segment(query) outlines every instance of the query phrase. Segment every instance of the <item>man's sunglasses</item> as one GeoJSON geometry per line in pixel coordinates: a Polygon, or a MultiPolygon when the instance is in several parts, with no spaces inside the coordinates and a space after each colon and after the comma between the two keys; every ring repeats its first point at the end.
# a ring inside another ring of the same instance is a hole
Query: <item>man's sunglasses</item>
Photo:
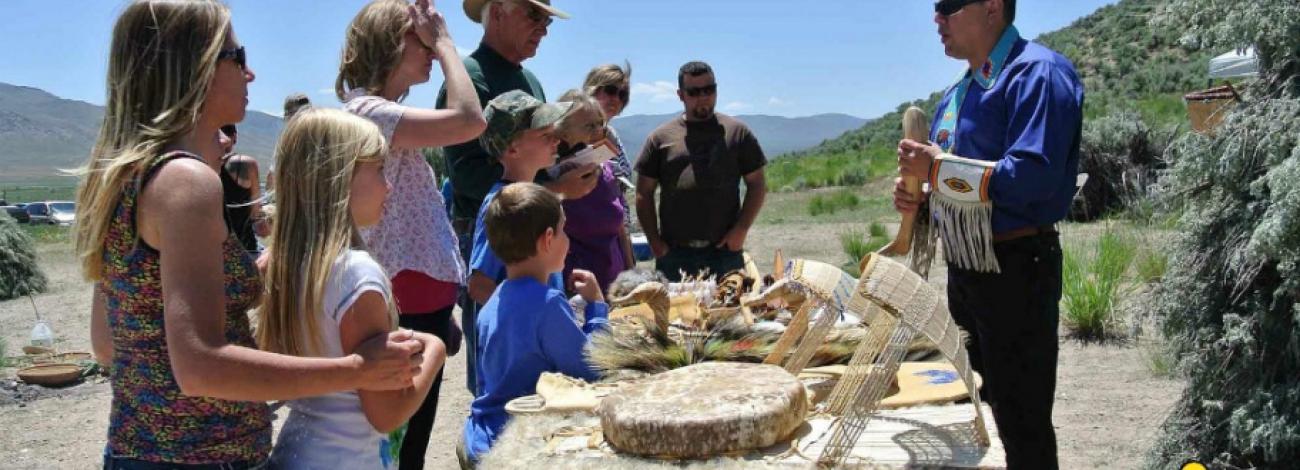
{"type": "Polygon", "coordinates": [[[708,96],[714,95],[717,90],[717,83],[712,84],[699,87],[690,87],[683,90],[685,94],[691,97],[708,96]]]}
{"type": "Polygon", "coordinates": [[[935,12],[945,17],[950,16],[960,11],[965,7],[971,4],[982,2],[986,0],[939,0],[934,5],[935,12]]]}
{"type": "Polygon", "coordinates": [[[245,48],[243,46],[231,49],[224,49],[218,52],[217,61],[228,59],[232,59],[241,69],[246,70],[247,68],[245,48]]]}
{"type": "Polygon", "coordinates": [[[554,20],[548,12],[546,12],[526,1],[516,3],[518,3],[528,8],[527,17],[534,23],[542,27],[547,27],[552,24],[554,20]]]}
{"type": "Polygon", "coordinates": [[[630,91],[628,88],[619,86],[619,85],[610,84],[597,88],[605,94],[611,96],[617,96],[622,102],[627,103],[630,97],[630,91]]]}

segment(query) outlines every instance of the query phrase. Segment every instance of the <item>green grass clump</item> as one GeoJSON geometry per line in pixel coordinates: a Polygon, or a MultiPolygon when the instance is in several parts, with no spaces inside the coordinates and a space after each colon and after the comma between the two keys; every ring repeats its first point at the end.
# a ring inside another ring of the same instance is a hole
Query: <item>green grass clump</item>
{"type": "Polygon", "coordinates": [[[0,337],[0,368],[10,367],[10,360],[8,354],[8,346],[7,339],[3,337],[0,337]]]}
{"type": "Polygon", "coordinates": [[[1129,237],[1108,229],[1091,248],[1083,247],[1065,250],[1063,263],[1062,304],[1065,323],[1073,336],[1085,340],[1099,341],[1113,337],[1119,320],[1118,310],[1128,270],[1137,249],[1134,241],[1129,237]]]}
{"type": "Polygon", "coordinates": [[[841,267],[846,271],[855,275],[859,274],[859,262],[868,254],[876,251],[889,243],[884,225],[874,221],[865,232],[854,230],[840,234],[841,248],[849,260],[841,267]]]}
{"type": "Polygon", "coordinates": [[[1161,340],[1153,340],[1140,343],[1141,353],[1146,363],[1146,366],[1155,377],[1170,378],[1176,373],[1177,359],[1174,349],[1165,342],[1161,340]]]}
{"type": "Polygon", "coordinates": [[[842,190],[826,195],[816,194],[808,203],[808,214],[815,217],[825,214],[832,214],[842,209],[852,210],[858,208],[862,202],[858,195],[849,190],[842,190]]]}
{"type": "Polygon", "coordinates": [[[1145,283],[1150,283],[1159,282],[1164,276],[1168,267],[1168,255],[1161,251],[1154,249],[1148,248],[1142,250],[1135,262],[1135,268],[1138,281],[1145,283]]]}
{"type": "Polygon", "coordinates": [[[71,241],[71,228],[67,226],[36,224],[22,224],[21,227],[34,242],[38,244],[46,244],[67,243],[71,241]]]}

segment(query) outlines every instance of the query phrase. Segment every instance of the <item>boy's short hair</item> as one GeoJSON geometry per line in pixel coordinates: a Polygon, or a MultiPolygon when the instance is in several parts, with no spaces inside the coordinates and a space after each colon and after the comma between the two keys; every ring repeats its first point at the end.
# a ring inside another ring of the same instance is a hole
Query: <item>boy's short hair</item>
{"type": "Polygon", "coordinates": [[[503,188],[489,204],[484,215],[484,220],[489,246],[501,261],[507,264],[513,264],[522,262],[536,255],[536,242],[549,229],[560,230],[560,223],[564,216],[560,198],[536,183],[514,183],[503,188]]]}

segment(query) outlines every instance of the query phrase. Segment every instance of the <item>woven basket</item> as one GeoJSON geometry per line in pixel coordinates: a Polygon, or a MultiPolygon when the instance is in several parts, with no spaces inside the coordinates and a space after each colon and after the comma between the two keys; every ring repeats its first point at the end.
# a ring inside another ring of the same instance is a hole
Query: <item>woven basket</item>
{"type": "Polygon", "coordinates": [[[1227,85],[1185,94],[1184,99],[1187,105],[1189,120],[1194,131],[1204,134],[1209,134],[1213,132],[1236,103],[1240,100],[1238,95],[1231,85],[1227,85]]]}
{"type": "Polygon", "coordinates": [[[79,380],[83,371],[81,366],[73,364],[43,364],[20,369],[17,373],[18,378],[27,383],[55,387],[71,384],[79,380]]]}

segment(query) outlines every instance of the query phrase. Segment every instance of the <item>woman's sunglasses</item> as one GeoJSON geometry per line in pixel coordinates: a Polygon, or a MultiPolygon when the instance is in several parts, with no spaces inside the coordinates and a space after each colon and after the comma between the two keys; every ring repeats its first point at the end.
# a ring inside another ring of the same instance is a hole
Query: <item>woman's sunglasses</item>
{"type": "Polygon", "coordinates": [[[617,96],[622,102],[627,103],[630,97],[630,91],[628,88],[612,84],[610,84],[597,88],[605,94],[611,96],[617,96]]]}
{"type": "Polygon", "coordinates": [[[935,12],[945,17],[950,16],[960,11],[965,7],[971,4],[981,2],[986,0],[941,0],[936,2],[934,6],[935,12]]]}
{"type": "Polygon", "coordinates": [[[245,49],[243,46],[231,49],[224,49],[218,52],[217,61],[228,59],[232,59],[241,69],[246,70],[247,66],[245,49]]]}

